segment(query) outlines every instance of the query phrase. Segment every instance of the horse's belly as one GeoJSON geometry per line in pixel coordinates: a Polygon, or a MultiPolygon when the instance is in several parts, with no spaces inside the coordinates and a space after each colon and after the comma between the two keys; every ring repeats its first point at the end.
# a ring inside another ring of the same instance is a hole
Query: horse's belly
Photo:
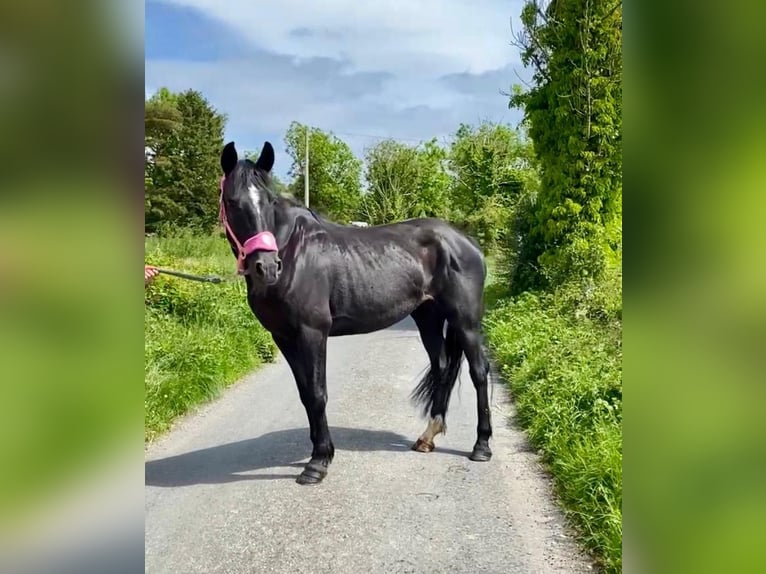
{"type": "Polygon", "coordinates": [[[358,292],[335,305],[333,310],[333,326],[330,335],[367,333],[387,328],[404,319],[426,299],[422,286],[413,283],[409,288],[401,288],[401,283],[380,281],[380,283],[369,285],[364,291],[358,292]]]}
{"type": "Polygon", "coordinates": [[[363,334],[385,329],[397,323],[405,318],[414,310],[414,305],[412,309],[402,310],[395,313],[390,312],[383,314],[369,314],[365,316],[357,316],[353,317],[343,316],[334,317],[332,327],[330,332],[330,336],[348,335],[355,334],[363,334]]]}

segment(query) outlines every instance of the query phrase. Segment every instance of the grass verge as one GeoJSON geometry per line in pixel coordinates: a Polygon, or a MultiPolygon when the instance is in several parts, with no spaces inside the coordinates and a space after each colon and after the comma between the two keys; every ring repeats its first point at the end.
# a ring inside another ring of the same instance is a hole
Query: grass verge
{"type": "Polygon", "coordinates": [[[487,314],[485,322],[488,343],[517,405],[518,419],[534,447],[540,450],[555,482],[557,492],[567,516],[580,533],[581,540],[600,562],[606,572],[620,572],[622,563],[622,327],[621,276],[615,275],[602,284],[586,289],[581,286],[567,286],[552,294],[524,294],[513,299],[492,297],[494,306],[487,314]]]}
{"type": "MultiPolygon", "coordinates": [[[[145,289],[145,439],[150,440],[169,428],[172,421],[192,408],[215,397],[225,388],[257,366],[274,358],[276,349],[270,335],[253,316],[246,302],[244,282],[240,280],[218,284],[199,283],[178,278],[160,275],[145,289]]],[[[145,240],[145,260],[150,264],[203,275],[211,274],[230,275],[235,271],[235,262],[226,242],[218,236],[197,236],[187,232],[176,232],[166,237],[150,237],[145,240]]]]}

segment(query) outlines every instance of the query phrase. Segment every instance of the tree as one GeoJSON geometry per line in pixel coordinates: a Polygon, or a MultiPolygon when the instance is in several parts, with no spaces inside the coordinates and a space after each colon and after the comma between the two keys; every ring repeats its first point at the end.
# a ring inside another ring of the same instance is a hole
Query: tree
{"type": "Polygon", "coordinates": [[[508,105],[523,108],[541,169],[541,187],[537,203],[527,207],[525,221],[517,222],[524,233],[514,286],[515,291],[536,287],[554,286],[574,277],[597,277],[610,265],[618,261],[621,253],[622,145],[622,53],[621,49],[622,5],[620,0],[528,0],[522,11],[523,30],[515,39],[522,52],[522,63],[533,68],[534,86],[526,91],[516,87],[508,105]]]}
{"type": "Polygon", "coordinates": [[[149,145],[155,145],[164,138],[172,134],[177,132],[180,127],[182,119],[181,115],[175,103],[154,100],[146,101],[145,108],[145,131],[146,143],[149,145]]]}
{"type": "Polygon", "coordinates": [[[348,223],[357,216],[361,200],[361,161],[355,157],[349,146],[332,134],[308,127],[297,122],[292,122],[285,136],[286,150],[292,161],[290,176],[294,178],[289,190],[295,197],[302,198],[304,194],[304,173],[306,134],[307,129],[309,134],[309,167],[310,207],[341,223],[348,223]]]}
{"type": "Polygon", "coordinates": [[[386,223],[416,217],[446,217],[449,211],[448,190],[450,180],[442,165],[447,153],[434,140],[427,142],[422,148],[405,145],[392,140],[385,140],[367,150],[365,176],[367,184],[367,192],[363,198],[361,212],[364,219],[374,224],[386,223]]]}
{"type": "Polygon", "coordinates": [[[507,239],[512,214],[524,196],[534,196],[538,186],[538,178],[531,145],[521,134],[506,125],[484,122],[475,127],[464,124],[459,125],[449,151],[449,169],[453,176],[450,194],[452,201],[452,218],[454,222],[476,237],[486,249],[493,250],[507,239]]]}
{"type": "Polygon", "coordinates": [[[451,178],[446,169],[447,159],[447,151],[442,147],[438,145],[436,137],[417,149],[416,157],[418,161],[417,193],[418,199],[417,215],[421,217],[434,217],[449,218],[451,209],[450,190],[451,178]]]}
{"type": "Polygon", "coordinates": [[[226,118],[217,112],[199,92],[188,90],[179,94],[175,94],[164,88],[146,102],[145,120],[147,157],[145,168],[146,191],[145,208],[145,228],[154,232],[162,223],[177,226],[193,226],[205,229],[211,228],[216,222],[218,210],[218,192],[220,176],[219,156],[223,143],[223,134],[226,118]]]}
{"type": "Polygon", "coordinates": [[[154,231],[161,221],[179,219],[184,210],[166,190],[172,186],[173,178],[172,171],[172,158],[176,151],[175,141],[182,122],[182,116],[176,105],[175,98],[170,98],[167,90],[163,88],[165,92],[161,91],[145,103],[145,226],[147,230],[154,231]]]}

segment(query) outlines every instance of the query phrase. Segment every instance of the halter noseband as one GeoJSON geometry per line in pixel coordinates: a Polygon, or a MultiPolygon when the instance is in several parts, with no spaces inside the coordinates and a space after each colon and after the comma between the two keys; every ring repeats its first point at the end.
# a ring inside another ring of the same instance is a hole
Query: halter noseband
{"type": "Polygon", "coordinates": [[[237,247],[238,252],[237,265],[238,274],[244,274],[244,262],[246,257],[255,251],[278,252],[278,248],[276,240],[273,234],[268,231],[262,231],[250,237],[242,244],[239,241],[228,223],[223,200],[225,176],[222,176],[220,186],[220,194],[219,203],[220,207],[219,216],[221,222],[237,247]]]}

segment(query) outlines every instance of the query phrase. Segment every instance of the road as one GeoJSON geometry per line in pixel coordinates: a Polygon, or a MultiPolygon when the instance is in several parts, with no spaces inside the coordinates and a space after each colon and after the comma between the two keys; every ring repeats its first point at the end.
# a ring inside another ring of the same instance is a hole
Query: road
{"type": "Polygon", "coordinates": [[[428,361],[413,322],[408,319],[383,332],[330,339],[328,346],[328,422],[337,453],[325,481],[319,486],[299,486],[295,481],[311,451],[307,420],[286,361],[282,357],[233,386],[219,399],[178,423],[171,432],[147,448],[145,471],[145,564],[147,573],[311,573],[395,574],[400,573],[592,573],[589,561],[579,553],[552,498],[550,484],[540,468],[537,455],[527,447],[523,433],[511,425],[513,408],[500,384],[493,386],[493,460],[483,464],[467,460],[475,438],[476,417],[475,396],[465,363],[447,415],[447,434],[437,436],[435,452],[424,454],[408,449],[426,425],[407,398],[428,361]]]}

